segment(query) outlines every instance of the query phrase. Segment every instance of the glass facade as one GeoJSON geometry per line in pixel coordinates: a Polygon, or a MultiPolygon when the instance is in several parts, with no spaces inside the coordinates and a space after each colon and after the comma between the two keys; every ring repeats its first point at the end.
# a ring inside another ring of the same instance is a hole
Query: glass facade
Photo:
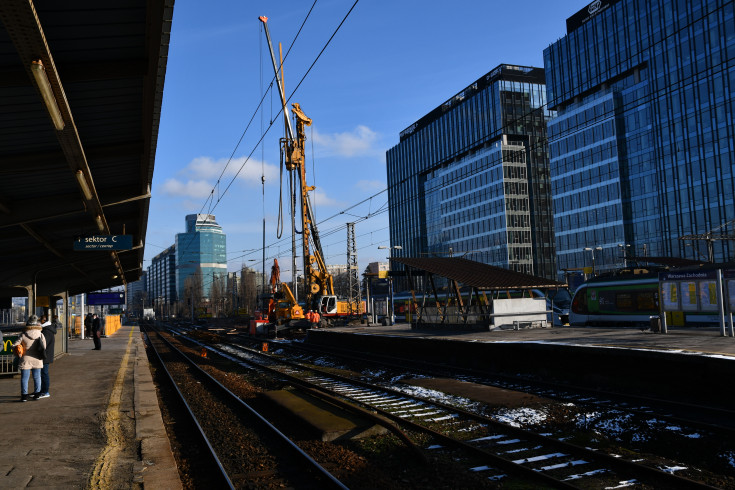
{"type": "Polygon", "coordinates": [[[147,297],[145,303],[155,308],[158,313],[160,309],[163,305],[170,305],[176,302],[177,298],[176,283],[176,246],[173,245],[157,255],[152,259],[151,264],[146,273],[146,285],[147,297]]]}
{"type": "Polygon", "coordinates": [[[399,144],[387,151],[387,165],[391,245],[401,245],[395,255],[417,257],[429,254],[462,256],[483,262],[545,277],[555,277],[556,271],[549,175],[549,162],[546,141],[546,124],[552,115],[547,109],[543,69],[501,64],[402,132],[399,144]]]}
{"type": "MultiPolygon", "coordinates": [[[[590,266],[589,249],[603,248],[595,256],[598,271],[622,266],[624,248],[633,256],[704,258],[707,253],[706,242],[679,238],[704,233],[735,219],[733,168],[733,118],[735,107],[735,5],[733,1],[713,0],[694,2],[675,1],[611,0],[592,3],[567,21],[568,34],[544,50],[548,103],[558,116],[549,123],[549,149],[559,271],[590,266]]],[[[732,260],[733,243],[724,239],[713,243],[715,261],[732,260]]]]}
{"type": "Polygon", "coordinates": [[[227,273],[226,244],[226,237],[221,227],[215,220],[215,216],[208,214],[194,214],[186,216],[186,233],[176,234],[177,265],[176,270],[176,287],[180,298],[184,297],[185,280],[200,267],[202,273],[203,293],[205,297],[209,297],[212,284],[215,276],[222,276],[223,281],[227,273]]]}

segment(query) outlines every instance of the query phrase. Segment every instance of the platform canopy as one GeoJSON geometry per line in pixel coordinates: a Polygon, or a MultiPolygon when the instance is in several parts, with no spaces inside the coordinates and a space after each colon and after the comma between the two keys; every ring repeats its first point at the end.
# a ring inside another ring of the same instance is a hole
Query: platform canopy
{"type": "Polygon", "coordinates": [[[541,289],[567,287],[564,283],[506,269],[462,258],[445,257],[441,258],[394,258],[390,261],[402,264],[411,268],[448,278],[466,286],[482,290],[541,289]]]}
{"type": "Polygon", "coordinates": [[[174,0],[1,0],[0,5],[0,297],[23,296],[35,282],[38,295],[75,294],[119,285],[139,279],[141,272],[174,0]],[[131,235],[133,244],[126,250],[75,250],[74,242],[86,237],[131,235]]]}

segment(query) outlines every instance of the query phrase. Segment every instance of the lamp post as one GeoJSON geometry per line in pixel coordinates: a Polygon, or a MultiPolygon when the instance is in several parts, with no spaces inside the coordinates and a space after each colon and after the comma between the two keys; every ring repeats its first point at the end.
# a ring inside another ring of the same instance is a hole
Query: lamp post
{"type": "MultiPolygon", "coordinates": [[[[389,307],[390,315],[390,325],[394,325],[395,321],[394,307],[393,294],[393,289],[392,278],[389,273],[389,288],[390,303],[389,307]]],[[[392,254],[393,250],[401,250],[403,246],[397,245],[393,246],[379,246],[378,249],[389,249],[389,260],[392,258],[392,254]]],[[[389,272],[392,267],[389,261],[389,272]]]]}
{"type": "Polygon", "coordinates": [[[589,251],[591,252],[592,262],[592,274],[594,278],[596,276],[595,259],[595,250],[603,251],[601,246],[594,247],[596,248],[586,247],[584,249],[585,251],[589,251]]]}
{"type": "Polygon", "coordinates": [[[620,249],[622,254],[623,262],[623,268],[627,270],[627,256],[631,246],[630,244],[617,244],[620,249]]]}

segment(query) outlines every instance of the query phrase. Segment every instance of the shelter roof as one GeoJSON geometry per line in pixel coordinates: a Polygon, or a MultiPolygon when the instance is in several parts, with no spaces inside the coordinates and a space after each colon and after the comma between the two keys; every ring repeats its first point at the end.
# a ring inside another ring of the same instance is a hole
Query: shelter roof
{"type": "Polygon", "coordinates": [[[22,296],[24,289],[36,282],[38,295],[50,295],[68,291],[73,294],[107,288],[139,279],[141,272],[174,0],[1,0],[0,5],[0,197],[0,296],[22,296]],[[126,251],[74,251],[74,241],[81,236],[132,234],[133,249],[126,251]],[[44,69],[34,76],[39,60],[44,69]],[[41,87],[47,78],[47,98],[41,87]],[[54,104],[58,109],[56,121],[52,117],[54,104]]]}
{"type": "Polygon", "coordinates": [[[404,265],[454,280],[464,285],[483,290],[534,289],[566,287],[564,283],[506,269],[462,258],[394,258],[390,259],[404,265]]]}

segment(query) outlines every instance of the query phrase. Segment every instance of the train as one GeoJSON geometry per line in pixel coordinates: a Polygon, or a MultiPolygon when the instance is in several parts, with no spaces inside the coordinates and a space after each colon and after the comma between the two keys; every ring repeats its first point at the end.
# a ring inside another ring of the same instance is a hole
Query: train
{"type": "MultiPolygon", "coordinates": [[[[569,322],[571,326],[593,326],[650,328],[652,317],[658,317],[661,313],[659,301],[660,285],[658,272],[593,278],[579,286],[574,293],[569,314],[569,322]]],[[[708,326],[720,321],[716,315],[704,312],[667,312],[667,325],[708,326]]]]}

